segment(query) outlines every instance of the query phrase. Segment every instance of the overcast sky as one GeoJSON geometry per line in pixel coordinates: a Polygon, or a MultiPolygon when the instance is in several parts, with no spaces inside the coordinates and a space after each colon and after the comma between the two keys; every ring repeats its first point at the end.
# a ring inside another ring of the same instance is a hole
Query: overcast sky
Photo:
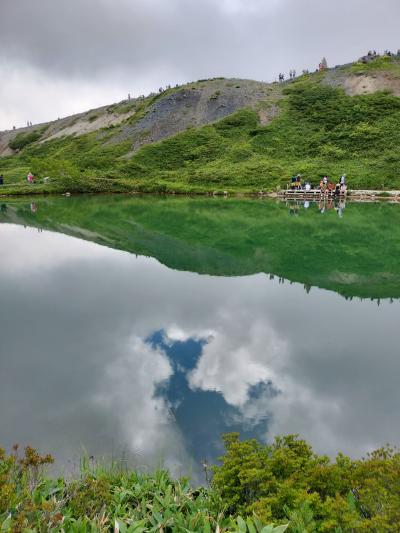
{"type": "Polygon", "coordinates": [[[291,69],[315,68],[322,57],[326,56],[329,66],[352,61],[370,49],[400,49],[398,26],[400,19],[400,0],[210,0],[0,0],[0,129],[23,126],[28,120],[34,123],[52,119],[124,99],[129,91],[133,95],[145,94],[162,86],[216,76],[239,77],[273,81],[279,71],[287,72],[291,69]]]}

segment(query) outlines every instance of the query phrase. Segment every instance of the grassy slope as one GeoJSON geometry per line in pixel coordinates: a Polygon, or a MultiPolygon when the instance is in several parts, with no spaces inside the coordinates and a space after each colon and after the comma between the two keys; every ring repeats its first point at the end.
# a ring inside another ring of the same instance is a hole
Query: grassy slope
{"type": "Polygon", "coordinates": [[[344,295],[375,298],[400,298],[400,269],[398,259],[400,252],[400,210],[396,205],[350,204],[346,209],[344,218],[340,219],[333,209],[322,216],[316,206],[301,211],[299,216],[291,216],[284,204],[268,201],[147,197],[101,196],[88,198],[50,199],[37,201],[38,212],[32,214],[28,204],[20,199],[7,202],[7,209],[0,212],[0,221],[31,225],[73,235],[111,247],[154,257],[171,268],[215,275],[247,275],[259,272],[271,273],[289,280],[336,291],[344,295]]]}
{"type": "MultiPolygon", "coordinates": [[[[245,192],[270,191],[285,185],[290,175],[299,172],[317,182],[324,173],[336,177],[346,171],[352,188],[400,188],[400,98],[385,92],[349,97],[341,88],[328,85],[324,72],[303,76],[285,86],[283,99],[271,98],[259,102],[259,109],[244,109],[214,124],[193,128],[157,143],[144,146],[130,158],[131,144],[129,140],[117,144],[119,126],[78,137],[68,137],[42,143],[34,142],[26,146],[16,155],[0,160],[0,170],[12,184],[12,188],[4,188],[5,193],[25,189],[21,177],[30,169],[40,177],[47,175],[58,178],[47,186],[38,186],[33,190],[119,191],[127,190],[175,192],[240,191],[245,192]],[[260,126],[258,111],[266,111],[278,104],[281,113],[266,126],[260,126]]],[[[337,70],[338,76],[388,72],[392,78],[400,75],[400,66],[397,60],[379,59],[368,65],[357,64],[337,70]]],[[[129,120],[136,121],[145,114],[153,99],[142,102],[137,114],[129,120]]]]}

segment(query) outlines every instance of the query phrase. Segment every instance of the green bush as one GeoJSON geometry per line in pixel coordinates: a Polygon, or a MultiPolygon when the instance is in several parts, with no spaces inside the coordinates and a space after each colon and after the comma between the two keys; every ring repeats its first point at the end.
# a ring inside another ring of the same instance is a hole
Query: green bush
{"type": "Polygon", "coordinates": [[[254,512],[265,521],[278,521],[291,520],[290,531],[392,531],[393,524],[400,524],[400,455],[397,450],[386,447],[372,453],[365,459],[355,461],[339,453],[334,463],[326,456],[317,455],[306,441],[292,435],[276,438],[272,445],[264,445],[254,440],[240,442],[238,434],[231,434],[224,437],[226,454],[221,458],[222,464],[214,468],[213,486],[227,505],[229,513],[247,515],[254,512]]]}
{"type": "Polygon", "coordinates": [[[20,150],[38,140],[41,136],[41,130],[33,130],[35,131],[24,133],[18,133],[13,139],[9,141],[9,147],[13,150],[20,150]]]}

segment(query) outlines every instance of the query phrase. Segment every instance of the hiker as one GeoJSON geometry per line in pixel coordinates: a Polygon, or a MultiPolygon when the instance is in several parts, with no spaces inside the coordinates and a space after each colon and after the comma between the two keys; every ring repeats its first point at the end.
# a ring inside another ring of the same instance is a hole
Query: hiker
{"type": "Polygon", "coordinates": [[[3,174],[0,174],[0,186],[3,186],[4,182],[4,178],[3,174]]]}
{"type": "Polygon", "coordinates": [[[333,182],[328,182],[328,191],[332,193],[335,189],[335,186],[333,182]]]}

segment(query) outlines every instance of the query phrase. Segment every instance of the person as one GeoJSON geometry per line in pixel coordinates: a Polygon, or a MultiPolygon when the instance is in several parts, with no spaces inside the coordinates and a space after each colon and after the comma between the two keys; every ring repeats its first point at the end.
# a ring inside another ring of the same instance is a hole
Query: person
{"type": "Polygon", "coordinates": [[[299,191],[301,188],[301,176],[299,173],[296,178],[296,187],[299,191]]]}
{"type": "Polygon", "coordinates": [[[337,203],[337,204],[335,208],[337,213],[340,219],[341,218],[343,217],[343,212],[345,208],[346,204],[345,201],[341,200],[337,203]]]}
{"type": "Polygon", "coordinates": [[[293,191],[296,187],[296,183],[297,179],[295,175],[294,174],[291,178],[291,188],[293,191]]]}
{"type": "Polygon", "coordinates": [[[306,181],[305,186],[305,191],[307,192],[311,191],[311,183],[308,181],[306,181]]]}
{"type": "Polygon", "coordinates": [[[4,182],[4,178],[3,174],[0,174],[0,186],[3,186],[4,182]]]}
{"type": "Polygon", "coordinates": [[[28,183],[32,184],[33,182],[33,176],[31,172],[29,172],[27,176],[27,179],[28,183]]]}
{"type": "Polygon", "coordinates": [[[338,183],[340,182],[336,183],[335,188],[335,196],[339,196],[340,192],[340,183],[338,183]]]}
{"type": "Polygon", "coordinates": [[[343,174],[340,179],[340,193],[342,194],[346,194],[347,188],[347,178],[346,174],[343,174]]]}

